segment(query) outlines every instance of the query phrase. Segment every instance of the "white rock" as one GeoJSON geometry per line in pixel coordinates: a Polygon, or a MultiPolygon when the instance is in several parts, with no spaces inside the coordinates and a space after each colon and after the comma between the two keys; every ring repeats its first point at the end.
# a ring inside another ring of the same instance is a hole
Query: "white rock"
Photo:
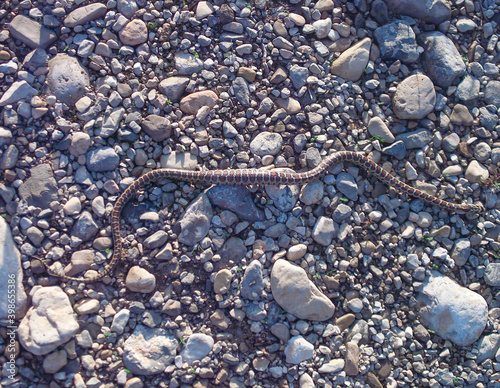
{"type": "Polygon", "coordinates": [[[303,336],[298,335],[290,338],[284,351],[286,356],[286,363],[298,364],[304,361],[313,357],[314,351],[314,346],[302,337],[303,336]]]}
{"type": "Polygon", "coordinates": [[[486,326],[488,315],[488,307],[486,302],[482,296],[466,288],[459,285],[450,279],[436,271],[432,271],[432,275],[426,278],[421,291],[417,298],[421,307],[419,311],[422,324],[427,328],[433,330],[441,337],[450,341],[459,346],[467,346],[475,342],[482,333],[486,326]]]}
{"type": "Polygon", "coordinates": [[[184,349],[182,350],[181,355],[184,361],[190,365],[196,360],[200,360],[209,354],[212,349],[214,345],[214,341],[212,337],[205,334],[199,333],[195,333],[190,336],[187,341],[184,349]]]}

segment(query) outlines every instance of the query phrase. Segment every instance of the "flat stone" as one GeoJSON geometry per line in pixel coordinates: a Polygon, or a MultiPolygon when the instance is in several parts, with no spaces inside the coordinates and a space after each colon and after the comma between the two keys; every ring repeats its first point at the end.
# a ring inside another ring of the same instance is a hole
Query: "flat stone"
{"type": "Polygon", "coordinates": [[[179,102],[189,82],[189,78],[185,77],[171,77],[164,79],[159,83],[158,88],[165,97],[172,102],[179,102]]]}
{"type": "Polygon", "coordinates": [[[28,205],[35,206],[44,209],[49,208],[51,202],[58,199],[58,186],[54,178],[52,169],[50,164],[45,163],[32,167],[30,170],[30,177],[23,182],[19,188],[19,195],[23,200],[27,201],[28,205]]]}
{"type": "Polygon", "coordinates": [[[485,283],[493,287],[497,287],[500,286],[500,263],[489,263],[486,267],[484,274],[485,283]]]}
{"type": "Polygon", "coordinates": [[[473,343],[479,338],[486,326],[488,315],[488,307],[486,302],[482,296],[468,289],[457,284],[457,283],[436,271],[432,271],[431,275],[427,277],[417,298],[420,306],[419,312],[422,324],[428,328],[435,331],[437,335],[452,342],[458,346],[467,346],[473,343]]]}
{"type": "Polygon", "coordinates": [[[396,140],[402,140],[404,144],[406,149],[418,149],[422,148],[426,145],[429,144],[432,139],[432,135],[430,131],[429,131],[424,128],[420,128],[412,132],[406,133],[396,136],[396,140]]]}
{"type": "Polygon", "coordinates": [[[380,117],[376,116],[376,117],[371,118],[368,124],[367,128],[369,133],[378,140],[383,143],[393,143],[395,139],[394,135],[391,132],[387,126],[384,122],[380,117]]]}
{"type": "Polygon", "coordinates": [[[458,86],[455,92],[455,96],[459,99],[463,101],[470,101],[474,100],[479,97],[480,87],[480,82],[477,78],[473,77],[468,74],[467,73],[458,86]]]}
{"type": "Polygon", "coordinates": [[[313,357],[314,353],[314,346],[309,342],[302,337],[303,336],[298,335],[290,338],[284,351],[286,358],[286,362],[297,365],[304,361],[313,357]]]}
{"type": "Polygon", "coordinates": [[[76,9],[69,14],[64,20],[64,25],[69,28],[73,28],[78,25],[82,25],[90,21],[100,18],[106,14],[107,9],[106,5],[99,3],[94,3],[76,9]]]}
{"type": "Polygon", "coordinates": [[[208,90],[197,92],[188,95],[183,98],[180,102],[180,107],[181,111],[187,114],[195,115],[202,106],[208,106],[210,110],[216,105],[218,98],[217,94],[215,92],[208,90]]]}
{"type": "Polygon", "coordinates": [[[492,80],[490,80],[487,84],[484,91],[484,99],[487,104],[491,104],[497,106],[495,107],[500,107],[500,81],[492,80]]]}
{"type": "Polygon", "coordinates": [[[183,244],[191,246],[199,242],[208,234],[213,214],[212,206],[206,194],[202,193],[188,206],[185,212],[174,228],[174,230],[178,231],[178,240],[183,244]]]}
{"type": "Polygon", "coordinates": [[[335,311],[335,307],[329,298],[322,294],[314,284],[307,276],[306,272],[302,268],[292,264],[282,259],[280,259],[274,263],[271,274],[271,291],[276,302],[285,310],[301,319],[319,321],[323,321],[331,318],[335,311]]]}
{"type": "Polygon", "coordinates": [[[264,131],[260,133],[252,140],[250,144],[250,148],[251,152],[255,154],[260,156],[269,155],[274,155],[278,154],[282,147],[283,139],[281,135],[277,133],[264,131]]]}
{"type": "Polygon", "coordinates": [[[180,75],[190,75],[195,73],[199,73],[203,68],[203,62],[200,58],[196,58],[194,55],[187,53],[179,52],[175,54],[174,61],[175,67],[178,71],[180,75]]]}
{"type": "Polygon", "coordinates": [[[421,119],[434,110],[436,102],[436,95],[433,83],[428,76],[417,74],[408,77],[401,82],[397,87],[396,91],[393,98],[394,112],[399,119],[421,119]]]}
{"type": "Polygon", "coordinates": [[[146,117],[142,122],[142,127],[147,134],[156,142],[160,142],[170,137],[172,130],[169,120],[165,117],[153,114],[146,117]]]}
{"type": "Polygon", "coordinates": [[[18,15],[9,23],[9,30],[13,38],[20,40],[28,46],[35,49],[40,48],[44,49],[48,47],[57,40],[57,35],[51,30],[43,26],[39,23],[23,15],[18,15]]]}
{"type": "Polygon", "coordinates": [[[470,126],[474,123],[474,119],[473,117],[466,106],[461,104],[456,104],[454,107],[452,112],[450,116],[450,121],[455,124],[459,125],[470,126]]]}
{"type": "Polygon", "coordinates": [[[22,80],[23,81],[17,81],[13,83],[9,88],[2,96],[0,99],[0,106],[4,106],[9,104],[13,104],[19,101],[26,99],[30,99],[39,92],[37,90],[30,86],[26,81],[22,80]]]}
{"type": "Polygon", "coordinates": [[[365,38],[343,52],[331,65],[331,73],[349,81],[358,81],[361,77],[368,63],[371,45],[371,38],[365,38]]]}
{"type": "Polygon", "coordinates": [[[242,186],[217,185],[210,188],[207,192],[207,194],[212,204],[221,208],[229,210],[235,213],[241,220],[245,220],[251,222],[261,221],[265,220],[265,216],[262,210],[257,207],[250,192],[246,187],[242,186]]]}

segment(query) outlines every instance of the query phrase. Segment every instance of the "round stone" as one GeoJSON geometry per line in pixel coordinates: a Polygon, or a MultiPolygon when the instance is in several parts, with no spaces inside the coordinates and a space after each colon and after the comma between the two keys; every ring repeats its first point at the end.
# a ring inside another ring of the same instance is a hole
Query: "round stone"
{"type": "Polygon", "coordinates": [[[134,19],[125,25],[123,29],[119,33],[119,37],[121,41],[124,45],[132,46],[136,46],[146,42],[148,38],[148,30],[145,22],[139,19],[134,19]]]}
{"type": "Polygon", "coordinates": [[[417,74],[408,77],[399,84],[393,98],[394,112],[399,119],[421,119],[431,112],[432,112],[436,103],[436,95],[433,83],[429,77],[421,74],[417,74]]]}

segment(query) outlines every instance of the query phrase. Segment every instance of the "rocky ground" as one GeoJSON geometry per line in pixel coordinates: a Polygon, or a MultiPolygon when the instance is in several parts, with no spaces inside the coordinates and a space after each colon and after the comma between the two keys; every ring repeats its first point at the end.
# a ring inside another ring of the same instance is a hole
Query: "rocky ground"
{"type": "Polygon", "coordinates": [[[500,204],[497,166],[500,161],[499,1],[445,0],[314,0],[184,1],[110,0],[104,3],[81,0],[4,0],[0,5],[0,168],[0,295],[0,358],[2,387],[304,387],[500,387],[500,204]],[[142,192],[123,209],[122,231],[127,248],[113,275],[93,284],[66,282],[48,275],[39,258],[45,258],[55,269],[73,277],[95,274],[110,261],[113,250],[109,214],[120,193],[141,174],[160,167],[191,169],[287,168],[297,172],[313,168],[330,153],[341,150],[360,151],[412,186],[451,202],[484,203],[483,214],[453,214],[398,193],[361,169],[347,163],[333,167],[325,177],[302,187],[210,187],[162,179],[142,192]]]}

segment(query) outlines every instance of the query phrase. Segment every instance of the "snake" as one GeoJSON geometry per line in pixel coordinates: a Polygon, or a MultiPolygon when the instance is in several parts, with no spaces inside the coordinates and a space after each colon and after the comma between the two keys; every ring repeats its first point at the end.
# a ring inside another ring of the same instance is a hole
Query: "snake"
{"type": "Polygon", "coordinates": [[[211,170],[197,171],[167,168],[163,168],[152,170],[144,174],[131,183],[117,199],[110,214],[110,222],[113,241],[113,252],[109,263],[99,272],[86,277],[72,277],[54,271],[44,258],[40,260],[46,268],[49,275],[57,277],[63,280],[90,283],[100,280],[111,273],[123,256],[124,246],[120,228],[120,219],[123,208],[132,197],[147,184],[163,178],[189,182],[198,182],[215,185],[303,185],[319,178],[332,166],[341,162],[350,162],[361,167],[368,173],[374,176],[384,183],[400,192],[422,200],[441,209],[453,212],[475,214],[483,212],[485,207],[480,203],[468,203],[458,204],[446,201],[415,188],[399,180],[362,153],[351,151],[339,151],[331,154],[320,162],[315,168],[304,172],[287,172],[271,170],[245,169],[211,170]]]}

